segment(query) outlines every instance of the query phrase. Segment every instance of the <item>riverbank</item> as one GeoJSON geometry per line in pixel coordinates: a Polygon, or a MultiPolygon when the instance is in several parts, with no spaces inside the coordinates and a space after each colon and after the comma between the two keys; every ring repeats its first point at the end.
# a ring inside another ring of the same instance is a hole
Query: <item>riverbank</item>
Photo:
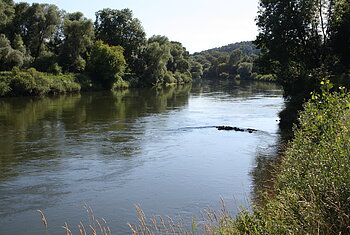
{"type": "MultiPolygon", "coordinates": [[[[20,70],[15,68],[11,71],[4,71],[0,72],[0,97],[27,96],[54,95],[68,93],[76,93],[80,91],[94,91],[107,90],[100,85],[94,82],[89,75],[85,74],[74,73],[55,75],[55,74],[40,72],[33,68],[31,68],[24,70],[20,70]]],[[[126,79],[120,79],[113,83],[111,90],[116,90],[136,87],[140,87],[138,79],[126,77],[126,79]]],[[[188,83],[192,80],[190,79],[186,80],[185,79],[174,82],[161,84],[159,85],[170,86],[188,83]]]]}
{"type": "Polygon", "coordinates": [[[350,141],[350,111],[350,94],[341,92],[332,94],[326,92],[321,95],[314,95],[312,99],[304,105],[304,111],[300,113],[300,127],[293,132],[295,136],[282,159],[275,181],[274,195],[267,196],[266,204],[253,209],[253,213],[246,211],[241,212],[234,220],[227,220],[219,226],[218,231],[225,234],[346,234],[350,228],[350,141]]]}

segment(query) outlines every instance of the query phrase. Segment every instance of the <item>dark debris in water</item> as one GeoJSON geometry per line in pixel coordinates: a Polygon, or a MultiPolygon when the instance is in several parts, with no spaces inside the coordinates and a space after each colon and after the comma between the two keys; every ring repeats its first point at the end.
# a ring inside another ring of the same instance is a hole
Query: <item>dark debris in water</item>
{"type": "Polygon", "coordinates": [[[258,131],[256,129],[248,128],[246,129],[237,127],[227,126],[214,126],[219,130],[234,131],[243,132],[247,132],[251,133],[256,132],[258,131]]]}

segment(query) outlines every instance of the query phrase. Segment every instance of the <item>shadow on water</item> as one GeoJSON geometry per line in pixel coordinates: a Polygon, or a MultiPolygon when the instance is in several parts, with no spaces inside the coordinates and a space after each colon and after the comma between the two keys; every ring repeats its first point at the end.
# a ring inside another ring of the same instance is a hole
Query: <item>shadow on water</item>
{"type": "MultiPolygon", "coordinates": [[[[39,204],[48,206],[59,202],[54,198],[69,192],[70,183],[69,174],[75,173],[64,170],[73,158],[81,160],[81,171],[87,170],[97,157],[99,161],[118,160],[118,167],[110,174],[123,174],[138,165],[130,162],[137,153],[142,140],[137,137],[145,134],[145,126],[139,123],[140,118],[151,115],[163,114],[175,108],[180,109],[187,105],[191,85],[168,87],[160,89],[135,89],[110,92],[99,92],[47,97],[32,97],[4,98],[0,99],[0,216],[10,215],[22,211],[35,210],[39,204]],[[60,175],[60,171],[65,172],[65,175],[60,175]],[[90,155],[90,159],[85,158],[90,155]]],[[[106,180],[112,175],[105,175],[103,179],[97,173],[91,172],[89,178],[96,180],[106,180]]],[[[81,178],[80,183],[88,178],[81,178]]]]}
{"type": "MultiPolygon", "coordinates": [[[[135,89],[110,92],[87,93],[49,97],[34,97],[4,98],[0,99],[0,156],[1,168],[0,181],[3,177],[10,176],[4,172],[10,172],[14,165],[19,164],[23,161],[29,161],[38,158],[42,160],[49,159],[60,156],[53,144],[58,143],[48,140],[59,139],[64,142],[68,142],[82,134],[92,132],[102,132],[115,131],[128,132],[137,118],[150,114],[163,113],[174,108],[180,108],[187,105],[191,85],[184,86],[168,87],[159,89],[135,89]],[[99,123],[102,119],[112,124],[109,125],[93,126],[93,124],[99,123]],[[93,128],[99,128],[102,130],[97,130],[93,128]]],[[[119,138],[112,140],[118,142],[128,142],[128,136],[120,134],[119,138]]],[[[142,131],[137,127],[137,131],[142,131]]]]}
{"type": "Polygon", "coordinates": [[[267,150],[265,149],[261,149],[257,151],[255,159],[255,166],[251,172],[252,177],[253,181],[253,202],[257,204],[257,205],[265,203],[267,199],[266,197],[272,196],[275,194],[274,189],[274,180],[278,173],[279,164],[284,153],[288,147],[289,143],[294,137],[293,132],[293,128],[298,126],[298,114],[303,108],[304,99],[301,97],[296,97],[292,99],[286,99],[284,108],[279,113],[280,120],[279,121],[279,137],[274,146],[267,150]]]}

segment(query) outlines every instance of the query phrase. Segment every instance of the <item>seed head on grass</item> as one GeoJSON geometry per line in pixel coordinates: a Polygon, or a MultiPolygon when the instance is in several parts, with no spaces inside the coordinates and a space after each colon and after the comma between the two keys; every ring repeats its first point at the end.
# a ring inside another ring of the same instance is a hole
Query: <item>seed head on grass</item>
{"type": "Polygon", "coordinates": [[[49,235],[48,226],[48,224],[46,218],[44,214],[41,210],[37,210],[37,211],[41,216],[42,221],[44,225],[46,233],[46,235],[49,235]]]}

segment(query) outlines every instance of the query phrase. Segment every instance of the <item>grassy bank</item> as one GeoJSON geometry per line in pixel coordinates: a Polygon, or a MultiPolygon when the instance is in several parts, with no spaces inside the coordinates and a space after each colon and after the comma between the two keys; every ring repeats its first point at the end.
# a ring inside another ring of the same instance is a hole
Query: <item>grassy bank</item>
{"type": "Polygon", "coordinates": [[[303,105],[305,109],[300,115],[300,127],[295,130],[295,137],[285,154],[279,167],[277,176],[275,180],[275,195],[269,197],[265,205],[255,208],[253,213],[243,211],[233,220],[227,220],[216,229],[224,234],[347,234],[350,229],[350,129],[350,94],[343,92],[331,94],[325,91],[322,95],[314,95],[312,100],[303,105]]]}

